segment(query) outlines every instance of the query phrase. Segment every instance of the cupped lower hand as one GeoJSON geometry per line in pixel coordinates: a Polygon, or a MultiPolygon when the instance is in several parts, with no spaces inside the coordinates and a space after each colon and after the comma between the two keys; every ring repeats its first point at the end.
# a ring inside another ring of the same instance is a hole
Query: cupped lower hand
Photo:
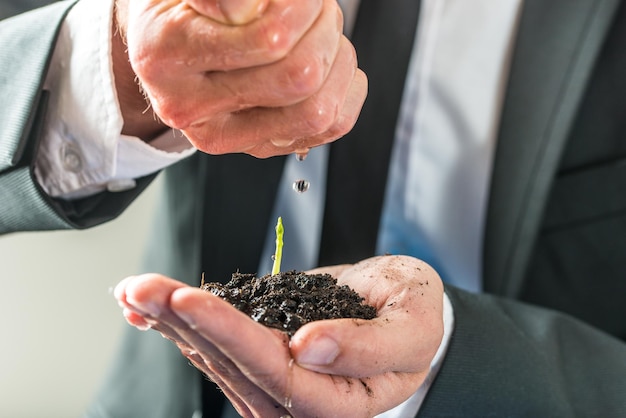
{"type": "Polygon", "coordinates": [[[347,284],[361,294],[366,302],[376,307],[378,316],[373,320],[343,319],[311,322],[303,327],[289,340],[285,334],[257,323],[218,297],[163,276],[151,274],[127,278],[117,286],[115,294],[129,323],[141,329],[153,328],[175,343],[184,355],[199,369],[218,384],[241,415],[245,417],[261,417],[289,415],[296,417],[337,416],[370,417],[395,407],[414,393],[423,382],[443,336],[443,286],[439,277],[430,266],[414,258],[399,256],[374,257],[350,266],[338,266],[323,270],[333,273],[340,284],[347,284]]]}
{"type": "MultiPolygon", "coordinates": [[[[117,28],[123,36],[130,67],[146,98],[142,110],[149,106],[165,125],[182,131],[197,148],[210,154],[245,153],[261,158],[303,151],[339,138],[353,127],[365,99],[368,81],[358,66],[354,48],[344,35],[342,14],[335,0],[116,0],[117,28]]],[[[118,90],[137,87],[119,81],[118,90]]],[[[122,112],[133,110],[121,103],[122,112]]]]}

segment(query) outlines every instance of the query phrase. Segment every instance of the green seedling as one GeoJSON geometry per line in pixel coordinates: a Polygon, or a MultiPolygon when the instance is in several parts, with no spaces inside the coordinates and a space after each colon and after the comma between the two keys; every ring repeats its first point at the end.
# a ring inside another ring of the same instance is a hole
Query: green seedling
{"type": "Polygon", "coordinates": [[[283,238],[284,230],[281,217],[279,217],[275,228],[276,234],[276,246],[275,253],[273,259],[273,265],[271,275],[276,275],[280,273],[281,262],[282,258],[283,238]]]}

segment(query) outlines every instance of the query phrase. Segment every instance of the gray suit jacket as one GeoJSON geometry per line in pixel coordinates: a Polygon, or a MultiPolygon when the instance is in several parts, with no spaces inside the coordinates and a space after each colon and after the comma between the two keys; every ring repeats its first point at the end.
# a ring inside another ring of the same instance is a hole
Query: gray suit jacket
{"type": "MultiPolygon", "coordinates": [[[[484,254],[486,296],[447,288],[455,309],[456,327],[444,364],[420,411],[420,416],[596,416],[611,417],[626,416],[626,304],[622,303],[626,288],[623,238],[626,234],[626,127],[623,122],[626,111],[626,2],[617,0],[526,0],[507,90],[490,195],[484,254]],[[551,308],[532,307],[515,299],[551,308]],[[585,323],[555,310],[579,317],[585,323]]],[[[258,160],[240,155],[216,157],[198,155],[168,170],[152,247],[147,260],[148,268],[194,283],[204,269],[203,256],[208,252],[221,264],[212,272],[217,277],[238,269],[255,271],[283,159],[258,160]],[[223,239],[221,225],[234,218],[232,236],[248,236],[248,247],[223,239]],[[233,193],[241,182],[253,195],[233,193]],[[247,201],[259,202],[256,208],[241,204],[247,201]],[[220,248],[211,246],[219,236],[220,248]]],[[[46,95],[40,86],[58,26],[71,3],[62,3],[0,23],[0,128],[0,232],[87,227],[115,218],[152,178],[141,179],[136,190],[114,194],[105,193],[70,204],[45,197],[32,178],[32,157],[37,147],[41,118],[45,115],[46,95]]],[[[117,361],[88,415],[95,417],[190,417],[200,406],[200,378],[172,346],[156,334],[128,332],[117,361]]],[[[0,13],[9,14],[27,6],[24,1],[0,2],[0,13]]]]}

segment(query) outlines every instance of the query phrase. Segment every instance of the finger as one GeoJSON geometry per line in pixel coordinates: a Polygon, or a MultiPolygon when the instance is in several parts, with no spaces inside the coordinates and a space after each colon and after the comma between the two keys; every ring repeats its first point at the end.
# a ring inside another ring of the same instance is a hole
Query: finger
{"type": "MultiPolygon", "coordinates": [[[[353,378],[315,373],[289,362],[290,358],[283,339],[276,336],[276,332],[256,323],[246,316],[235,315],[227,306],[204,298],[194,289],[179,289],[172,296],[171,309],[190,323],[190,328],[197,332],[197,337],[189,336],[188,341],[201,337],[194,345],[201,348],[203,341],[209,341],[231,360],[239,371],[272,399],[245,396],[247,406],[256,411],[263,411],[257,416],[274,416],[279,403],[292,406],[286,408],[292,416],[373,416],[398,404],[415,391],[421,381],[419,376],[407,373],[390,373],[372,378],[353,378]],[[206,320],[208,315],[219,320],[206,320]]],[[[230,387],[238,393],[247,393],[242,389],[231,383],[230,387]]],[[[228,381],[233,379],[224,374],[224,380],[228,381]]]]}
{"type": "MultiPolygon", "coordinates": [[[[248,406],[237,393],[244,393],[257,399],[267,396],[240,373],[230,360],[221,353],[213,344],[202,338],[173,312],[170,307],[170,301],[173,293],[178,290],[185,289],[198,291],[201,299],[213,302],[233,314],[242,316],[248,320],[250,319],[227,303],[211,294],[198,289],[192,288],[178,281],[156,274],[146,274],[140,276],[132,277],[124,280],[116,287],[115,294],[119,301],[136,315],[140,315],[152,324],[153,328],[175,343],[184,355],[191,360],[198,369],[202,371],[222,388],[239,411],[248,411],[248,406]]],[[[267,400],[265,405],[272,410],[276,411],[275,402],[267,400]]],[[[208,320],[217,320],[213,316],[208,320]]]]}
{"type": "Polygon", "coordinates": [[[443,290],[436,272],[425,263],[411,257],[380,257],[356,264],[344,270],[338,278],[338,283],[348,285],[365,297],[365,302],[377,308],[377,317],[372,320],[357,320],[349,319],[313,322],[304,326],[291,338],[291,349],[295,359],[304,367],[321,372],[354,376],[371,375],[394,371],[417,373],[427,371],[443,337],[443,290]]]}
{"type": "MultiPolygon", "coordinates": [[[[324,83],[332,67],[352,77],[357,60],[352,56],[344,70],[340,65],[333,65],[342,42],[342,20],[341,15],[336,8],[324,7],[324,11],[311,28],[295,46],[289,46],[289,54],[284,50],[285,57],[270,64],[245,68],[240,68],[236,71],[211,71],[223,57],[216,60],[205,57],[201,62],[207,61],[212,67],[194,68],[186,83],[181,83],[177,72],[172,73],[172,82],[158,84],[159,100],[152,100],[155,110],[163,119],[167,125],[177,129],[188,129],[193,125],[200,125],[210,119],[216,113],[234,112],[255,107],[282,107],[294,104],[317,93],[324,83]],[[169,97],[175,101],[175,106],[162,98],[169,97]]],[[[220,54],[228,50],[220,39],[220,54]]],[[[343,45],[345,53],[354,54],[347,45],[343,45]]],[[[150,78],[144,76],[144,85],[150,86],[150,78]]],[[[249,56],[250,52],[246,51],[242,56],[249,56]]],[[[182,73],[188,72],[188,68],[183,68],[182,73]]],[[[197,55],[193,58],[198,61],[197,55]]],[[[346,90],[345,84],[342,91],[346,90]]]]}
{"type": "MultiPolygon", "coordinates": [[[[295,153],[300,153],[302,149],[306,151],[309,149],[332,142],[342,137],[346,134],[354,127],[367,94],[367,79],[365,75],[362,71],[357,69],[355,76],[350,84],[346,99],[336,120],[327,130],[319,134],[290,141],[271,139],[244,151],[253,156],[260,158],[265,158],[271,156],[295,153]]],[[[292,134],[298,139],[297,131],[292,134]]],[[[295,111],[292,109],[291,112],[295,118],[295,111]]]]}
{"type": "Polygon", "coordinates": [[[186,358],[211,381],[217,385],[241,416],[251,416],[252,412],[237,392],[231,389],[232,383],[225,379],[229,378],[238,382],[240,387],[247,389],[243,392],[249,395],[258,390],[236,368],[233,363],[220,352],[216,347],[205,340],[199,342],[197,334],[180,321],[178,317],[169,312],[161,314],[159,321],[153,321],[152,328],[161,333],[163,337],[172,341],[186,358]],[[238,376],[235,380],[232,376],[238,376]]]}
{"type": "Polygon", "coordinates": [[[181,351],[191,362],[197,369],[203,372],[209,380],[216,384],[223,393],[229,400],[237,412],[243,417],[252,416],[252,412],[248,407],[243,399],[234,391],[230,387],[229,383],[223,380],[215,370],[215,368],[209,366],[209,370],[207,370],[207,364],[210,364],[206,357],[201,356],[198,351],[193,348],[186,349],[179,347],[181,351]]]}
{"type": "Polygon", "coordinates": [[[320,134],[299,140],[291,144],[294,153],[300,149],[306,150],[314,147],[332,142],[342,137],[350,131],[354,126],[356,122],[366,98],[368,85],[366,75],[358,68],[352,81],[349,85],[347,96],[334,123],[329,126],[327,130],[320,134]]]}
{"type": "Polygon", "coordinates": [[[342,48],[333,67],[339,67],[337,71],[332,70],[320,91],[306,100],[292,106],[276,108],[255,108],[240,112],[222,114],[207,123],[183,131],[192,143],[201,150],[210,154],[221,154],[233,152],[244,152],[260,158],[291,153],[298,149],[309,148],[333,141],[347,133],[353,126],[365,99],[367,91],[367,79],[361,71],[356,69],[356,58],[350,43],[342,42],[342,48]]]}
{"type": "Polygon", "coordinates": [[[246,341],[255,341],[255,351],[261,352],[266,361],[277,358],[282,360],[284,366],[288,366],[289,361],[286,335],[271,330],[253,321],[246,315],[237,310],[226,302],[199,289],[180,289],[172,294],[171,301],[172,310],[185,319],[190,328],[177,330],[180,335],[203,359],[212,372],[216,374],[239,399],[238,402],[242,403],[256,416],[271,416],[279,411],[283,402],[280,398],[276,398],[252,381],[218,345],[204,336],[201,329],[209,324],[222,335],[226,334],[242,343],[246,341]],[[181,304],[185,306],[185,310],[177,309],[181,304]],[[190,305],[196,306],[191,311],[189,310],[190,305]],[[239,394],[245,394],[245,398],[239,394]]]}
{"type": "MultiPolygon", "coordinates": [[[[180,330],[188,326],[172,313],[167,305],[172,291],[183,284],[159,275],[145,275],[140,277],[130,277],[123,280],[116,286],[114,294],[120,304],[124,309],[124,316],[129,323],[141,330],[147,330],[151,328],[161,333],[163,337],[172,341],[179,349],[183,355],[187,358],[212,381],[218,384],[234,405],[241,411],[245,411],[242,401],[235,395],[213,370],[209,363],[202,358],[194,347],[189,344],[181,334],[180,330]],[[155,296],[155,300],[149,299],[155,296]]],[[[213,346],[212,350],[217,351],[213,346]]]]}
{"type": "MultiPolygon", "coordinates": [[[[153,329],[160,332],[164,338],[171,340],[191,363],[195,367],[204,374],[206,378],[217,385],[241,416],[251,416],[251,412],[244,401],[236,392],[232,390],[229,383],[221,378],[224,374],[219,371],[226,369],[223,364],[231,364],[230,368],[234,369],[232,363],[219,352],[216,348],[206,341],[203,342],[202,349],[197,345],[193,345],[193,339],[188,338],[187,334],[192,331],[186,331],[182,328],[176,329],[167,325],[169,314],[162,315],[161,322],[154,323],[153,329]]],[[[231,371],[226,375],[231,376],[235,373],[231,371]]],[[[252,393],[249,389],[246,393],[252,393]]]]}
{"type": "Polygon", "coordinates": [[[266,416],[278,413],[281,407],[280,402],[272,398],[261,388],[256,385],[243,373],[237,367],[230,359],[225,356],[212,344],[196,332],[191,330],[180,333],[192,350],[193,357],[189,357],[197,368],[205,373],[213,381],[217,383],[234,406],[242,416],[266,416]]]}
{"type": "Polygon", "coordinates": [[[292,354],[299,365],[318,372],[361,377],[393,372],[421,373],[427,371],[442,338],[436,326],[429,326],[430,333],[421,329],[411,328],[412,321],[404,319],[402,314],[369,320],[344,319],[329,321],[318,321],[310,323],[301,328],[292,338],[291,345],[292,354]]]}
{"type": "MultiPolygon", "coordinates": [[[[131,1],[127,20],[132,22],[127,35],[129,57],[135,71],[143,83],[148,86],[163,84],[164,80],[170,80],[179,86],[181,76],[195,75],[200,79],[210,72],[250,68],[277,62],[287,56],[309,31],[322,13],[325,0],[309,0],[294,7],[292,0],[273,0],[261,19],[244,26],[231,26],[221,24],[206,18],[184,3],[165,3],[153,0],[131,1]]],[[[337,13],[338,7],[332,9],[337,13]]]]}
{"type": "Polygon", "coordinates": [[[135,279],[135,276],[131,276],[122,280],[114,289],[114,296],[117,300],[120,307],[123,308],[123,315],[129,324],[143,331],[150,329],[155,322],[150,319],[148,314],[129,304],[126,300],[126,286],[135,279]]]}
{"type": "Polygon", "coordinates": [[[117,285],[114,291],[115,296],[121,304],[153,318],[158,319],[162,313],[169,310],[169,295],[176,289],[189,286],[183,283],[162,275],[149,273],[130,277],[123,280],[117,285]]]}
{"type": "Polygon", "coordinates": [[[199,13],[220,22],[238,25],[242,25],[250,22],[261,15],[269,2],[268,0],[183,0],[199,13]]]}

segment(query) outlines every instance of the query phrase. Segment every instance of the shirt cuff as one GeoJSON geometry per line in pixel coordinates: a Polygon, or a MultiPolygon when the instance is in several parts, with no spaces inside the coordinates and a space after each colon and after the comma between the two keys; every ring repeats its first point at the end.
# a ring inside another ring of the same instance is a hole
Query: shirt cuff
{"type": "Polygon", "coordinates": [[[42,187],[50,196],[64,198],[79,198],[105,190],[120,191],[135,187],[133,179],[154,173],[192,154],[195,150],[182,134],[168,131],[148,144],[138,138],[121,135],[123,120],[115,89],[111,55],[113,0],[80,0],[70,11],[61,29],[44,86],[50,93],[49,109],[44,130],[35,163],[35,174],[42,187]]]}
{"type": "Polygon", "coordinates": [[[415,393],[411,397],[401,404],[391,410],[376,416],[376,418],[410,418],[415,417],[421,406],[443,362],[454,328],[454,314],[452,305],[448,297],[444,291],[443,302],[443,312],[444,334],[439,347],[431,363],[429,372],[425,380],[415,393]]]}

